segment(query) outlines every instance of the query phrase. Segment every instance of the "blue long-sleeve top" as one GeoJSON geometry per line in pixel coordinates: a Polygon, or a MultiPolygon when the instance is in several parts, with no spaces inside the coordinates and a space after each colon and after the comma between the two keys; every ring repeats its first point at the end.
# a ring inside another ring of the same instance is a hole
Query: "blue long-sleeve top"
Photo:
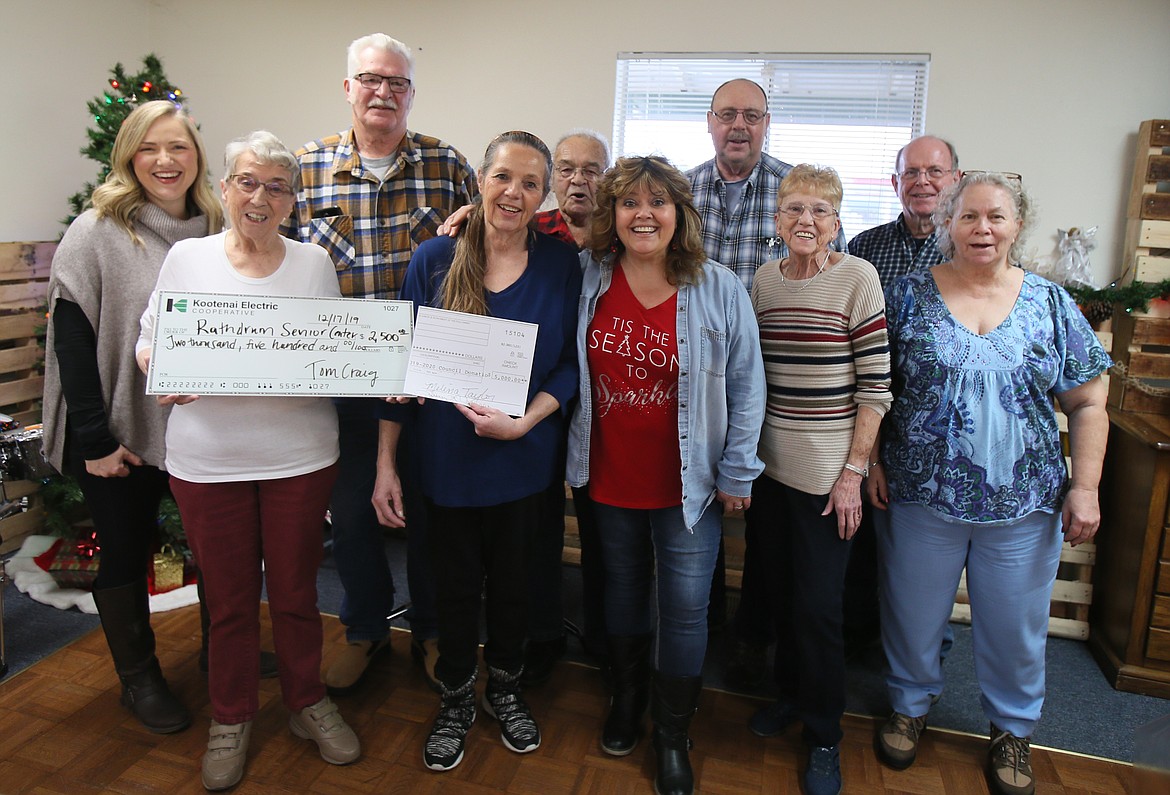
{"type": "MultiPolygon", "coordinates": [[[[431,399],[422,404],[384,404],[380,414],[384,419],[414,423],[422,491],[432,502],[449,507],[481,507],[506,503],[543,491],[560,475],[556,455],[565,435],[566,408],[578,392],[578,370],[576,350],[577,306],[581,288],[581,273],[576,250],[562,242],[541,233],[533,233],[527,269],[514,283],[498,293],[486,292],[489,315],[539,325],[526,403],[541,391],[557,399],[561,407],[518,440],[504,441],[476,437],[473,426],[452,404],[431,399]]],[[[454,255],[455,239],[443,236],[426,241],[415,251],[406,273],[400,298],[414,301],[415,308],[422,306],[441,307],[441,285],[454,255]]]]}

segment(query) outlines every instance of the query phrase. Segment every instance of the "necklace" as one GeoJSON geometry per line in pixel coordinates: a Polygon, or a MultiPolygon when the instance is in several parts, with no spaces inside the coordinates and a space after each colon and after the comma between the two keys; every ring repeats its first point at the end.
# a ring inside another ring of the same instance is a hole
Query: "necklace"
{"type": "Polygon", "coordinates": [[[790,280],[786,278],[783,272],[783,265],[788,260],[787,256],[778,267],[782,285],[784,285],[794,292],[800,292],[807,288],[824,270],[831,254],[826,250],[824,258],[818,266],[816,272],[805,281],[800,287],[794,288],[790,287],[788,283],[791,281],[801,281],[799,280],[790,280]]]}

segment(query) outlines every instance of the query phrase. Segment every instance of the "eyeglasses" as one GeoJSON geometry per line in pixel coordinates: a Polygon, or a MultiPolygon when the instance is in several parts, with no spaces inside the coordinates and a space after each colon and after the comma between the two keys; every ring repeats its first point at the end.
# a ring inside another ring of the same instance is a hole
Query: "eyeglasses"
{"type": "Polygon", "coordinates": [[[924,175],[930,180],[938,180],[949,174],[954,173],[955,168],[945,169],[937,166],[933,166],[926,169],[909,168],[897,174],[902,182],[914,182],[918,180],[920,176],[924,175]]]}
{"type": "Polygon", "coordinates": [[[368,72],[355,75],[354,79],[358,80],[362,87],[372,91],[378,91],[384,81],[392,92],[398,94],[406,93],[410,89],[412,82],[409,78],[398,76],[385,76],[368,72]]]}
{"type": "Polygon", "coordinates": [[[745,123],[749,125],[754,125],[759,124],[768,113],[753,109],[742,109],[728,108],[718,111],[713,110],[708,111],[721,122],[725,124],[731,124],[735,122],[737,116],[742,115],[745,123]]]}
{"type": "Polygon", "coordinates": [[[577,167],[566,165],[559,165],[556,170],[560,177],[567,180],[573,178],[575,174],[579,173],[586,181],[593,182],[597,181],[601,175],[601,171],[592,167],[577,167]]]}
{"type": "Polygon", "coordinates": [[[823,220],[837,215],[837,211],[829,205],[825,204],[808,205],[798,204],[790,204],[779,208],[778,212],[786,217],[790,219],[800,219],[806,211],[810,213],[815,220],[823,220]]]}
{"type": "Polygon", "coordinates": [[[235,174],[227,178],[236,185],[237,189],[248,195],[254,194],[258,189],[263,188],[267,196],[271,199],[278,200],[293,196],[293,190],[287,183],[279,181],[264,183],[248,175],[235,174]]]}

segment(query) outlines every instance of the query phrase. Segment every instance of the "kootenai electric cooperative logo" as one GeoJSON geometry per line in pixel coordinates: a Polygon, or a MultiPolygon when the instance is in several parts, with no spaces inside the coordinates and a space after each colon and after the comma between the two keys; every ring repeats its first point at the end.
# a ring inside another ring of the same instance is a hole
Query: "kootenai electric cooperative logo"
{"type": "Polygon", "coordinates": [[[184,314],[187,310],[187,299],[179,299],[177,300],[168,298],[166,304],[166,311],[168,312],[177,311],[184,314]]]}

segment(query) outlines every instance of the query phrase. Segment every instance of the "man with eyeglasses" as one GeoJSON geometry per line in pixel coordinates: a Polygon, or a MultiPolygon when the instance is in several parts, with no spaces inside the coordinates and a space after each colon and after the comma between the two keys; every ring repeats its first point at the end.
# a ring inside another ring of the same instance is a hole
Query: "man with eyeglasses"
{"type": "MultiPolygon", "coordinates": [[[[757,268],[768,261],[784,257],[788,248],[776,236],[777,197],[781,181],[792,170],[792,166],[762,151],[770,122],[767,94],[757,83],[746,79],[732,79],[715,90],[706,122],[715,150],[715,157],[687,172],[701,219],[704,247],[709,257],[734,271],[749,291],[757,268]]],[[[749,522],[745,532],[746,548],[739,606],[733,621],[733,636],[726,676],[729,683],[742,687],[755,687],[766,677],[765,652],[773,633],[765,587],[769,573],[752,571],[755,528],[749,522]]],[[[708,620],[712,628],[722,625],[726,618],[725,549],[721,541],[711,593],[708,620]]],[[[831,247],[842,252],[846,249],[845,235],[841,231],[831,247]]]]}
{"type": "MultiPolygon", "coordinates": [[[[285,231],[292,237],[322,246],[334,261],[343,296],[396,299],[411,256],[420,243],[434,236],[440,223],[455,209],[471,202],[477,191],[475,172],[461,154],[442,140],[410,131],[406,126],[415,95],[413,53],[406,45],[380,32],[358,38],[349,45],[344,89],[351,108],[352,128],[308,144],[297,153],[303,178],[294,213],[285,231]]],[[[344,591],[340,618],[346,626],[346,643],[324,675],[331,693],[343,693],[357,686],[374,655],[389,647],[389,616],[394,607],[394,583],[384,550],[382,533],[371,498],[375,487],[379,400],[337,399],[341,471],[331,501],[333,555],[344,591]]],[[[425,513],[410,483],[404,483],[409,516],[407,569],[411,598],[412,652],[432,680],[437,651],[437,622],[425,540],[425,513]]]]}
{"type": "Polygon", "coordinates": [[[883,288],[887,289],[899,278],[907,273],[938,264],[943,259],[937,247],[932,217],[942,191],[956,183],[963,174],[958,167],[958,157],[952,144],[938,137],[926,135],[914,139],[904,146],[897,155],[895,173],[891,175],[891,184],[898,196],[903,209],[895,220],[859,233],[849,242],[849,253],[871,262],[878,272],[883,288]]]}
{"type": "Polygon", "coordinates": [[[558,209],[539,212],[534,216],[534,224],[539,231],[558,237],[580,249],[588,245],[590,218],[595,207],[595,195],[598,181],[609,165],[610,157],[608,142],[599,133],[584,129],[574,129],[562,136],[554,151],[553,190],[558,203],[558,209]]]}
{"type": "MultiPolygon", "coordinates": [[[[714,93],[706,122],[715,148],[715,157],[687,172],[694,195],[694,203],[701,216],[704,246],[710,258],[733,270],[750,291],[756,269],[765,262],[785,256],[787,248],[776,237],[775,217],[779,184],[793,167],[764,152],[763,148],[770,122],[766,92],[756,83],[746,79],[734,79],[723,84],[714,93]]],[[[842,232],[834,244],[836,250],[845,251],[845,238],[842,232]]]]}

